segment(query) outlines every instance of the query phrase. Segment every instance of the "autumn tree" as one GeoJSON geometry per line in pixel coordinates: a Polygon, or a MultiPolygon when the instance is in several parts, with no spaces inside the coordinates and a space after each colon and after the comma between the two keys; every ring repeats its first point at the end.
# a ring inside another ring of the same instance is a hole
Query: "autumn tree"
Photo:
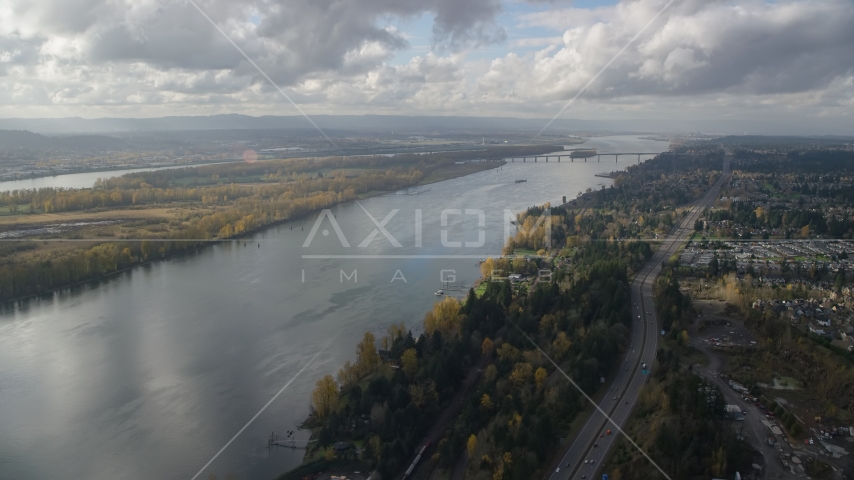
{"type": "Polygon", "coordinates": [[[539,367],[534,374],[536,385],[539,388],[546,379],[548,375],[547,371],[543,367],[539,367]]]}
{"type": "Polygon", "coordinates": [[[354,386],[359,381],[359,373],[356,365],[352,365],[350,361],[346,361],[343,367],[339,370],[337,375],[339,384],[341,385],[342,390],[348,390],[354,386]]]}
{"type": "Polygon", "coordinates": [[[488,279],[491,278],[493,270],[495,269],[495,263],[493,259],[489,256],[480,266],[481,277],[488,279]]]}
{"type": "Polygon", "coordinates": [[[469,458],[470,459],[474,458],[475,453],[477,448],[477,439],[475,435],[471,434],[467,442],[467,450],[469,458]]]}
{"type": "Polygon", "coordinates": [[[514,347],[511,344],[504,342],[498,350],[498,355],[501,360],[510,362],[516,360],[519,356],[519,350],[514,347]]]}
{"type": "Polygon", "coordinates": [[[369,373],[379,366],[380,360],[375,343],[375,336],[369,332],[365,332],[363,339],[357,346],[357,359],[356,364],[362,376],[363,376],[369,373]]]}
{"type": "Polygon", "coordinates": [[[457,331],[461,322],[460,307],[460,303],[455,299],[451,297],[447,297],[441,301],[434,304],[433,310],[427,313],[424,320],[425,330],[427,334],[432,334],[436,331],[446,334],[457,331]]]}
{"type": "Polygon", "coordinates": [[[326,375],[318,381],[312,395],[312,404],[319,417],[325,417],[334,409],[338,396],[338,387],[334,379],[331,375],[326,375]]]}
{"type": "Polygon", "coordinates": [[[559,361],[563,359],[568,352],[572,344],[564,332],[560,332],[555,339],[552,344],[553,351],[554,355],[559,361]]]}
{"type": "Polygon", "coordinates": [[[518,387],[524,385],[530,378],[533,371],[533,366],[529,363],[516,363],[510,376],[510,380],[518,387]]]}
{"type": "Polygon", "coordinates": [[[402,366],[404,372],[409,380],[413,379],[417,373],[418,366],[417,353],[414,348],[405,350],[401,358],[402,366]]]}

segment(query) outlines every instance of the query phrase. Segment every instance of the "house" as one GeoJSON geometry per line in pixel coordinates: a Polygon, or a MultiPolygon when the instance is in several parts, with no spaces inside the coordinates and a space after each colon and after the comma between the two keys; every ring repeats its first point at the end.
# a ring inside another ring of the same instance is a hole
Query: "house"
{"type": "Polygon", "coordinates": [[[339,441],[334,444],[333,448],[337,457],[340,458],[346,458],[352,454],[353,450],[352,451],[353,446],[351,443],[344,441],[339,441]]]}

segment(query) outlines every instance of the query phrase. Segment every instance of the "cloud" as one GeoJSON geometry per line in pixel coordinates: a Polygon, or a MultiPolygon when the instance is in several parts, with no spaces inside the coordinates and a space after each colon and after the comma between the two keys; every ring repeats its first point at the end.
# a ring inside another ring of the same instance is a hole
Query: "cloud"
{"type": "MultiPolygon", "coordinates": [[[[650,27],[650,34],[640,37],[591,87],[587,95],[606,98],[634,95],[690,95],[716,92],[750,94],[795,93],[824,87],[837,78],[851,76],[854,71],[854,6],[846,1],[779,2],[748,1],[735,4],[729,1],[691,0],[677,3],[650,27]]],[[[528,67],[550,78],[562,78],[566,81],[538,85],[557,96],[565,97],[580,88],[602,68],[666,2],[661,0],[628,2],[598,12],[609,11],[611,17],[606,21],[574,27],[576,20],[566,18],[576,11],[538,13],[525,16],[526,24],[558,29],[562,20],[571,26],[564,31],[564,47],[547,58],[530,60],[528,67]]]]}
{"type": "MultiPolygon", "coordinates": [[[[408,43],[400,32],[380,25],[381,21],[391,18],[410,18],[426,13],[434,15],[434,43],[439,47],[453,50],[503,40],[503,29],[495,24],[495,16],[502,9],[499,0],[366,0],[341,1],[285,0],[268,2],[259,0],[196,0],[201,8],[254,58],[266,61],[285,83],[320,70],[338,69],[345,65],[345,57],[369,44],[385,49],[378,58],[387,59],[392,51],[406,47],[408,43]]],[[[11,0],[5,11],[11,16],[5,22],[0,21],[0,36],[9,35],[52,37],[59,43],[76,43],[80,48],[76,59],[93,66],[101,63],[142,61],[161,68],[219,69],[236,67],[243,59],[188,2],[169,0],[120,0],[113,2],[90,0],[11,0]]]]}
{"type": "MultiPolygon", "coordinates": [[[[499,24],[500,0],[281,0],[198,0],[201,6],[240,46],[299,102],[317,113],[385,113],[550,116],[571,98],[665,5],[665,0],[627,0],[611,6],[583,10],[555,3],[547,11],[517,14],[499,24]],[[432,18],[432,51],[413,53],[404,19],[432,18]],[[504,44],[509,28],[516,40],[504,44]],[[413,56],[400,61],[401,51],[413,56]]],[[[227,112],[293,114],[277,93],[190,4],[171,0],[75,1],[73,9],[60,0],[8,0],[0,5],[0,115],[84,114],[182,114],[227,112]]],[[[737,115],[773,118],[784,115],[809,119],[851,119],[854,78],[854,7],[849,0],[782,1],[678,0],[582,94],[566,116],[737,115]]]]}

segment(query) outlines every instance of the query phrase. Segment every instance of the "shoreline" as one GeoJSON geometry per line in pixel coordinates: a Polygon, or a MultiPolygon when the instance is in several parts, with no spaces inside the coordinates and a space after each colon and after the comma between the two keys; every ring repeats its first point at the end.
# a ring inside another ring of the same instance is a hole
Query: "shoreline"
{"type": "MultiPolygon", "coordinates": [[[[58,173],[48,173],[37,175],[28,175],[4,180],[0,181],[0,191],[11,191],[3,189],[3,183],[47,178],[60,177],[69,175],[127,170],[135,170],[154,171],[164,169],[191,168],[216,164],[234,163],[243,160],[235,159],[230,161],[222,161],[198,162],[183,164],[171,164],[152,166],[154,165],[126,165],[111,167],[77,169],[73,171],[58,173]]],[[[41,187],[45,189],[50,187],[41,187]]],[[[136,172],[127,172],[130,173],[138,173],[136,172]]]]}
{"type": "MultiPolygon", "coordinates": [[[[173,259],[181,255],[199,251],[221,243],[239,241],[276,226],[303,219],[320,210],[314,210],[302,216],[271,222],[241,234],[226,238],[212,239],[189,248],[177,251],[164,257],[141,261],[128,266],[111,272],[39,292],[23,296],[0,300],[0,308],[16,302],[24,301],[47,295],[53,295],[63,290],[83,285],[90,282],[98,282],[119,274],[130,271],[137,267],[173,259]]],[[[474,163],[470,165],[483,165],[487,167],[471,171],[461,172],[461,174],[418,183],[409,188],[437,183],[478,173],[502,166],[507,162],[501,160],[492,162],[474,163]]],[[[331,205],[336,206],[345,205],[351,202],[377,197],[400,190],[400,188],[388,190],[378,190],[363,194],[355,199],[331,205]]],[[[93,240],[93,244],[100,244],[112,242],[138,243],[143,241],[156,242],[180,242],[180,239],[150,239],[128,240],[117,239],[100,241],[93,240]]],[[[37,242],[45,239],[20,239],[37,242]]],[[[201,242],[199,239],[192,242],[201,242]]]]}

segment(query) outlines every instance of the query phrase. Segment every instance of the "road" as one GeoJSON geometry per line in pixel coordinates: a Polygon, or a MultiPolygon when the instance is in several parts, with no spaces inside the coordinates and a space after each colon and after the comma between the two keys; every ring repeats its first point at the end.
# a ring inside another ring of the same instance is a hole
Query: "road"
{"type": "Polygon", "coordinates": [[[767,442],[768,436],[774,436],[768,427],[761,422],[764,418],[764,412],[752,403],[743,400],[741,396],[729,387],[726,381],[717,376],[718,369],[720,365],[720,359],[711,352],[707,352],[712,362],[708,368],[694,367],[694,372],[702,376],[711,383],[719,387],[723,394],[728,405],[738,405],[743,411],[747,412],[743,417],[741,432],[742,437],[747,441],[763,456],[765,463],[764,479],[784,479],[806,477],[802,474],[796,474],[790,469],[784,468],[779,458],[780,453],[792,454],[792,450],[784,441],[783,437],[775,436],[775,446],[769,446],[767,442]]]}
{"type": "Polygon", "coordinates": [[[722,184],[729,178],[731,156],[726,156],[724,162],[724,174],[703,198],[693,204],[688,213],[672,230],[656,251],[651,259],[634,278],[630,287],[632,302],[632,337],[629,350],[608,392],[598,405],[600,409],[594,411],[558,464],[553,466],[548,478],[555,480],[574,478],[593,478],[601,468],[601,460],[605,458],[626,421],[635,404],[646,377],[641,368],[644,363],[649,367],[653,364],[657,349],[659,330],[653,299],[653,288],[664,261],[674,254],[694,231],[694,224],[705,208],[710,207],[718,196],[722,184]],[[603,415],[603,411],[607,413],[610,420],[603,415]],[[592,459],[592,463],[584,462],[592,459]]]}

